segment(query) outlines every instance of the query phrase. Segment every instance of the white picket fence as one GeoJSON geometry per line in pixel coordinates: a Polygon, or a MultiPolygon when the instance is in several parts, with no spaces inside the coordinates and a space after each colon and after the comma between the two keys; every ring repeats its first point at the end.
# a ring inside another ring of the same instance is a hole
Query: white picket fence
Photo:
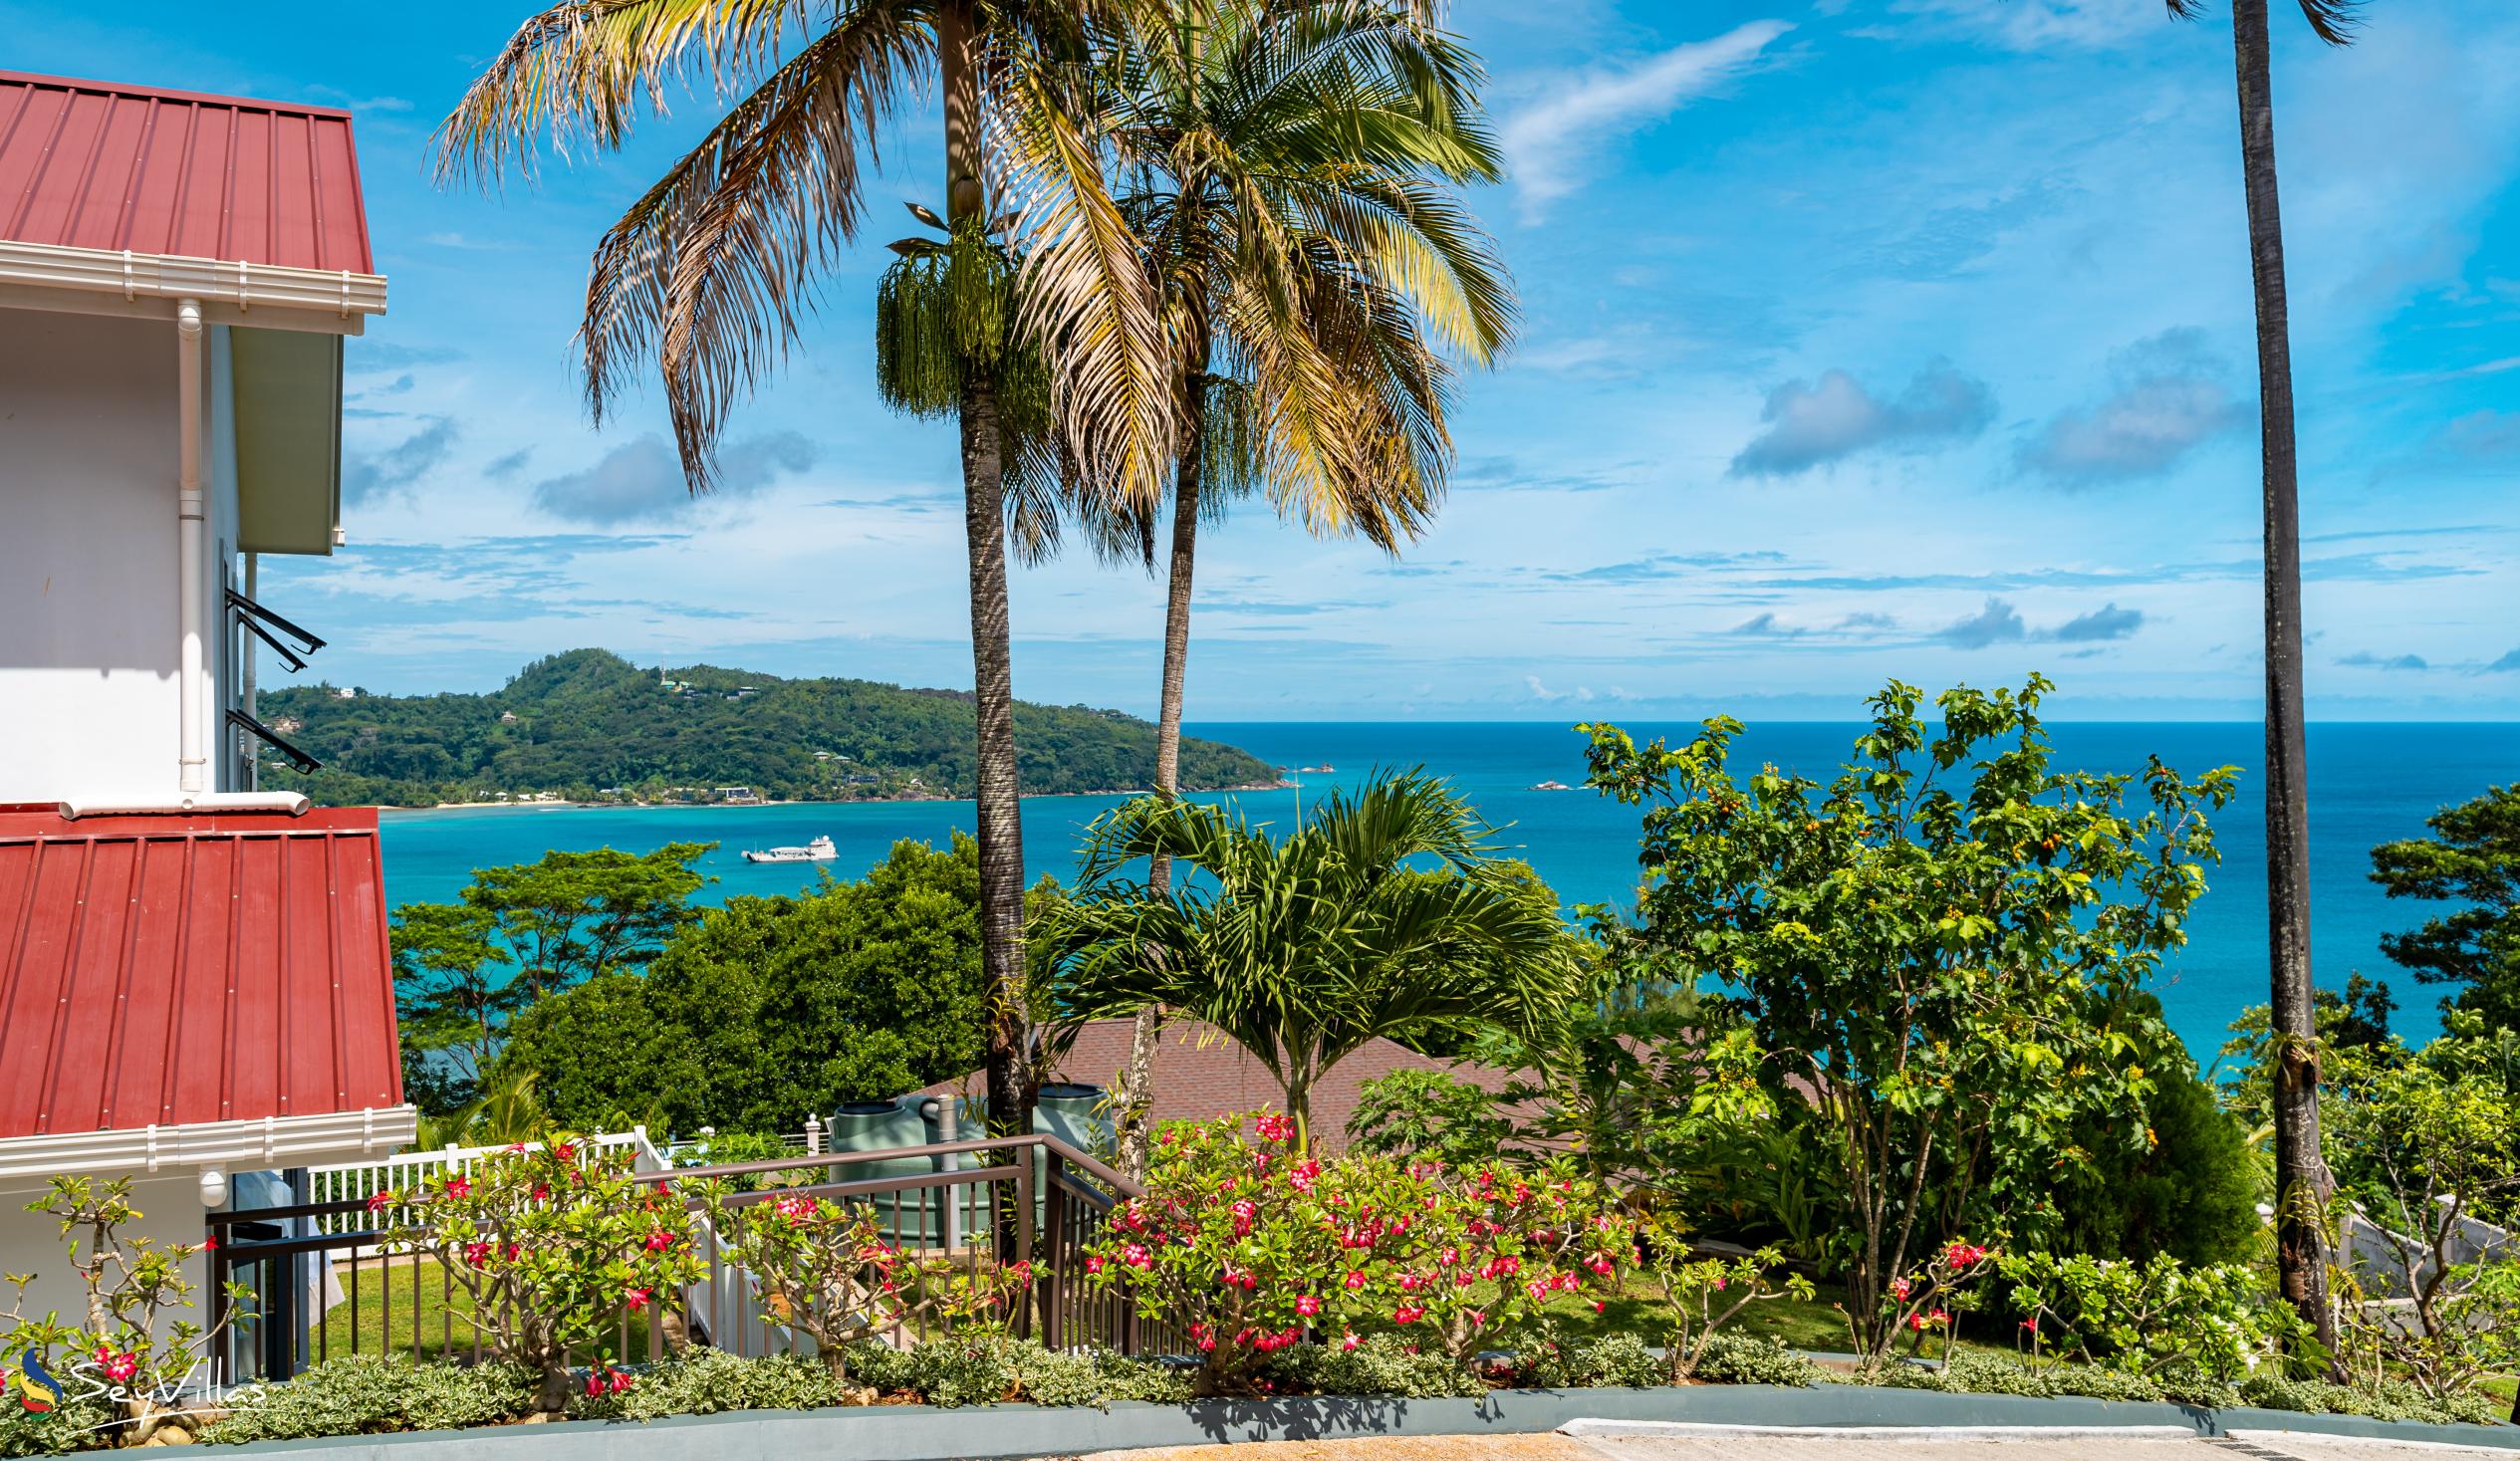
{"type": "MultiPolygon", "coordinates": [[[[344,1163],[306,1168],[308,1202],[367,1201],[380,1193],[411,1194],[429,1179],[474,1170],[485,1157],[508,1150],[500,1145],[444,1148],[400,1153],[381,1162],[344,1163]]],[[[372,1212],[367,1207],[305,1219],[313,1228],[307,1236],[340,1234],[394,1226],[416,1219],[410,1206],[396,1201],[372,1212]]],[[[665,1170],[672,1161],[651,1142],[643,1125],[623,1133],[601,1134],[586,1138],[601,1150],[632,1149],[635,1171],[665,1170]]]]}

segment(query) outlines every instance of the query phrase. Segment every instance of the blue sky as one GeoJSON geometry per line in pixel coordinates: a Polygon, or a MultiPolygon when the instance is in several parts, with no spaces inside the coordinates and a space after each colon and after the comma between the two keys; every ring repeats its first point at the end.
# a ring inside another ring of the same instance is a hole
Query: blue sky
{"type": "MultiPolygon", "coordinates": [[[[1452,21],[1485,56],[1514,178],[1475,199],[1520,282],[1527,328],[1516,355],[1462,394],[1454,489],[1433,531],[1398,560],[1244,515],[1206,539],[1189,683],[1191,719],[1847,716],[1881,680],[1993,683],[2047,670],[2060,718],[2255,718],[2259,670],[2254,369],[2227,28],[2166,21],[2156,0],[1711,0],[1694,4],[1477,0],[1452,21]]],[[[430,186],[426,133],[524,13],[504,6],[329,8],[293,25],[201,7],[134,3],[77,15],[0,0],[14,68],[350,105],[391,313],[350,346],[349,551],[271,567],[264,597],[334,640],[316,669],[380,691],[492,687],[532,655],[592,643],[654,660],[968,685],[958,482],[949,428],[886,416],[872,390],[869,312],[887,222],[830,278],[819,317],[780,381],[737,415],[725,494],[694,504],[681,493],[652,392],[592,431],[574,377],[570,342],[595,237],[713,110],[684,97],[624,155],[548,161],[538,182],[487,195],[430,186]]],[[[2313,716],[2520,719],[2520,9],[2482,0],[2389,0],[2351,51],[2326,51],[2280,3],[2276,74],[2301,421],[2313,716]]],[[[1153,709],[1161,585],[1079,558],[1017,577],[1017,690],[1028,698],[1153,709]]],[[[933,200],[938,148],[923,119],[887,138],[877,197],[933,200]]]]}

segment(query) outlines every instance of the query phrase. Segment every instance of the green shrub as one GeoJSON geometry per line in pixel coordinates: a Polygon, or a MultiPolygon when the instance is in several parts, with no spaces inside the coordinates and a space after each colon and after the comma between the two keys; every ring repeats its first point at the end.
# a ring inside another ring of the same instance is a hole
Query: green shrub
{"type": "Polygon", "coordinates": [[[201,1434],[205,1443],[238,1444],[254,1441],[460,1428],[515,1420],[534,1408],[535,1378],[521,1366],[495,1363],[466,1367],[440,1363],[416,1364],[405,1358],[345,1356],[316,1365],[287,1383],[266,1387],[201,1434]]]}
{"type": "Polygon", "coordinates": [[[1267,1358],[1260,1373],[1273,1389],[1326,1395],[1396,1396],[1412,1398],[1475,1397],[1486,1394],[1487,1386],[1474,1374],[1442,1352],[1413,1350],[1393,1335],[1377,1335],[1350,1347],[1305,1343],[1278,1350],[1267,1358]]]}
{"type": "Polygon", "coordinates": [[[2237,1398],[2232,1387],[2187,1368],[2150,1375],[2103,1366],[2065,1362],[2026,1363],[1997,1355],[1960,1352],[1939,1368],[1899,1364],[1885,1373],[1880,1383],[1894,1387],[1934,1389],[1966,1393],[2159,1402],[2166,1401],[2202,1405],[2229,1405],[2237,1398]]]}
{"type": "Polygon", "coordinates": [[[1717,1383],[1760,1384],[1800,1387],[1825,1382],[1828,1376],[1819,1365],[1774,1338],[1718,1333],[1707,1338],[1693,1374],[1696,1379],[1717,1383]]]}
{"type": "Polygon", "coordinates": [[[118,1418],[110,1407],[94,1399],[72,1399],[54,1411],[43,1413],[26,1412],[13,1398],[0,1398],[0,1456],[58,1455],[110,1445],[114,1436],[101,1430],[118,1418]]]}
{"type": "Polygon", "coordinates": [[[1528,1366],[1528,1383],[1545,1388],[1569,1388],[1610,1386],[1656,1387],[1669,1383],[1668,1360],[1656,1354],[1634,1335],[1614,1334],[1597,1339],[1548,1347],[1528,1366]]]}
{"type": "Polygon", "coordinates": [[[852,1346],[848,1365],[853,1378],[885,1393],[911,1392],[930,1405],[950,1407],[1018,1400],[1053,1406],[1107,1405],[1115,1400],[1180,1401],[1191,1395],[1190,1378],[1159,1363],[1126,1357],[1107,1350],[1054,1351],[1035,1340],[1012,1339],[996,1333],[934,1339],[902,1350],[869,1342],[852,1346]]]}
{"type": "Polygon", "coordinates": [[[638,1373],[630,1388],[613,1394],[574,1397],[569,1411],[573,1417],[641,1420],[673,1415],[760,1409],[811,1409],[844,1403],[843,1386],[818,1358],[784,1353],[747,1359],[715,1349],[694,1347],[638,1373]]]}
{"type": "Polygon", "coordinates": [[[2470,1392],[2434,1400],[2406,1381],[2387,1379],[2340,1385],[2315,1380],[2291,1379],[2265,1371],[2240,1382],[2239,1402],[2262,1408],[2314,1414],[2346,1414],[2393,1421],[2457,1422],[2491,1424],[2503,1419],[2503,1408],[2489,1396],[2470,1392]]]}

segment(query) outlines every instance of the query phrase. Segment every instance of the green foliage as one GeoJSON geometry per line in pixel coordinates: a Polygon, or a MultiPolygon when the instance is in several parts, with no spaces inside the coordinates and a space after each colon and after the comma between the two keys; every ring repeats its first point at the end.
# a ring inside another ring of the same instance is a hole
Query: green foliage
{"type": "Polygon", "coordinates": [[[1670,1383],[1669,1360],[1651,1350],[1633,1334],[1617,1333],[1588,1339],[1545,1345],[1527,1367],[1523,1377],[1527,1384],[1542,1388],[1617,1387],[1652,1387],[1670,1383]]]}
{"type": "Polygon", "coordinates": [[[482,1093],[483,1081],[508,1021],[551,995],[614,973],[643,970],[696,915],[687,899],[709,880],[691,867],[714,844],[674,843],[648,853],[553,851],[534,862],[476,870],[455,904],[405,903],[395,909],[390,934],[399,1020],[405,1051],[445,1065],[453,1075],[438,1096],[468,1102],[482,1093]]]}
{"type": "Polygon", "coordinates": [[[734,897],[679,936],[645,976],[599,980],[539,1005],[514,1022],[502,1068],[535,1071],[541,1100],[562,1123],[593,1129],[641,1119],[660,1130],[787,1131],[845,1101],[884,1097],[971,1070],[983,1055],[987,986],[980,959],[977,846],[958,834],[949,852],[904,840],[858,881],[830,879],[802,896],[734,897]]]}
{"type": "Polygon", "coordinates": [[[243,1392],[229,1415],[202,1432],[201,1441],[218,1444],[447,1429],[497,1424],[522,1418],[534,1409],[535,1381],[531,1371],[494,1361],[465,1367],[444,1363],[416,1364],[402,1356],[349,1355],[319,1363],[286,1383],[243,1392]]]}
{"type": "Polygon", "coordinates": [[[1363,1083],[1358,1105],[1346,1126],[1350,1150],[1398,1158],[1423,1158],[1458,1164],[1495,1156],[1515,1133],[1515,1122],[1502,1112],[1500,1099],[1485,1088],[1448,1072],[1405,1069],[1363,1083]]]}
{"type": "Polygon", "coordinates": [[[539,1375],[539,1408],[559,1412],[568,1400],[571,1356],[590,1358],[602,1372],[612,1368],[611,1340],[630,1312],[672,1300],[707,1271],[694,1249],[692,1218],[680,1200],[632,1179],[628,1148],[608,1153],[557,1136],[546,1145],[514,1148],[478,1160],[469,1170],[429,1176],[417,1193],[380,1192],[370,1199],[370,1211],[413,1214],[387,1236],[393,1249],[433,1257],[470,1302],[462,1312],[492,1356],[539,1375]]]}
{"type": "Polygon", "coordinates": [[[1750,1307],[1785,1300],[1808,1304],[1816,1297],[1813,1283],[1799,1274],[1774,1279],[1783,1257],[1774,1247],[1728,1262],[1715,1259],[1691,1260],[1684,1238],[1674,1228],[1647,1228],[1639,1244],[1637,1271],[1644,1287],[1660,1299],[1674,1326],[1666,1345],[1666,1378],[1675,1384],[1694,1376],[1709,1347],[1725,1327],[1750,1307]]]}
{"type": "Polygon", "coordinates": [[[568,1410],[572,1418],[645,1420],[677,1415],[760,1409],[811,1409],[842,1405],[849,1400],[848,1386],[819,1358],[796,1353],[741,1357],[710,1347],[690,1346],[641,1371],[629,1388],[593,1396],[573,1395],[568,1410]]]}
{"type": "Polygon", "coordinates": [[[2155,1402],[2167,1401],[2210,1406],[2234,1404],[2237,1393],[2226,1383],[2189,1375],[2150,1375],[2086,1364],[2045,1362],[2027,1364],[1997,1355],[1960,1351],[1938,1368],[1898,1364],[1884,1374],[1878,1382],[1891,1387],[1932,1389],[1966,1393],[2155,1402]]]}
{"type": "MultiPolygon", "coordinates": [[[[644,801],[685,799],[719,786],[746,785],[765,798],[838,801],[882,797],[971,796],[976,780],[974,703],[967,692],[908,689],[852,678],[794,679],[705,665],[644,671],[604,650],[580,649],[535,661],[496,693],[340,698],[328,684],[263,690],[259,701],[266,720],[298,723],[290,737],[327,763],[312,776],[266,765],[265,787],[304,791],[323,805],[426,805],[548,792],[584,799],[612,787],[644,801]]],[[[1074,794],[1150,785],[1154,760],[1153,726],[1116,711],[1022,703],[1015,710],[1023,785],[1030,794],[1074,794]]],[[[1185,790],[1273,784],[1275,770],[1244,752],[1207,740],[1182,741],[1180,783],[1185,790]]]]}
{"type": "Polygon", "coordinates": [[[2479,1013],[2495,1026],[2520,1027],[2520,783],[2488,789],[2472,801],[2437,812],[2426,821],[2434,836],[2385,844],[2372,850],[2373,878],[2389,895],[2458,905],[2410,932],[2383,935],[2383,952],[2422,983],[2457,986],[2445,1002],[2479,1013]]]}
{"type": "MultiPolygon", "coordinates": [[[[2145,1104],[2144,1141],[2132,1145],[2122,1138],[2118,1113],[2086,1113],[2075,1122],[2073,1148],[2081,1156],[2060,1172],[2053,1198],[2060,1216],[2045,1240],[2051,1251],[2142,1260],[2164,1253],[2190,1265],[2236,1262],[2253,1256],[2263,1231],[2255,1209],[2260,1194],[2247,1134],[2238,1118],[2222,1108],[2213,1089],[2197,1078],[2183,1047],[2173,1040],[2155,1046],[2138,1057],[2156,1083],[2145,1104]]],[[[2158,1011],[2153,995],[2130,996],[2149,1012],[2158,1011]]]]}
{"type": "Polygon", "coordinates": [[[2240,1403],[2262,1408],[2302,1413],[2358,1415],[2381,1420],[2444,1423],[2493,1424],[2503,1421],[2505,1407],[2489,1397],[2474,1392],[2433,1398],[2406,1381],[2386,1378],[2345,1384],[2291,1378],[2269,1371],[2252,1375],[2238,1386],[2240,1403]]]}
{"type": "MultiPolygon", "coordinates": [[[[2221,1048],[2216,1085],[2223,1107],[2249,1127],[2267,1127],[2271,1120],[2269,1048],[2270,1006],[2258,1005],[2245,1008],[2230,1026],[2230,1037],[2221,1048]]],[[[2375,1049],[2391,1043],[2390,1020],[2396,1007],[2387,983],[2371,981],[2358,972],[2350,974],[2346,991],[2314,990],[2314,1016],[2322,1047],[2330,1051],[2375,1049]]]]}
{"type": "Polygon", "coordinates": [[[1106,1405],[1119,1400],[1177,1402],[1191,1397],[1188,1375],[1156,1362],[1128,1358],[1106,1350],[1052,1351],[1036,1340],[1013,1339],[1001,1333],[975,1332],[935,1338],[903,1349],[873,1343],[857,1345],[849,1358],[849,1371],[882,1394],[908,1393],[933,1406],[952,1407],[1017,1400],[1046,1405],[1106,1405]]]}
{"type": "Polygon", "coordinates": [[[1043,917],[1035,940],[1057,972],[1059,1002],[1073,1020],[1129,1015],[1152,1005],[1205,1021],[1245,1048],[1282,1088],[1288,1113],[1305,1126],[1312,1087],[1339,1060],[1377,1038],[1437,1043],[1498,1027],[1534,1032],[1553,1021],[1581,988],[1581,957],[1548,889],[1521,866],[1494,858],[1490,831],[1463,799],[1437,779],[1410,773],[1379,775],[1359,790],[1333,792],[1282,842],[1227,809],[1175,800],[1139,798],[1098,819],[1088,831],[1076,892],[1043,917]],[[1176,870],[1166,893],[1125,875],[1140,858],[1172,857],[1176,870]]]}
{"type": "Polygon", "coordinates": [[[1806,1106],[1820,1116],[1854,1213],[1847,1281],[1860,1349],[1883,1353],[1891,1339],[1883,1294],[1918,1249],[1972,1228],[2034,1235],[2053,1222],[2057,1165],[2071,1158],[2078,1125],[2119,1113],[2111,1138],[2136,1148],[2154,1080],[2138,1055],[2167,1039],[2156,1018],[2125,1000],[2184,938],[2183,923],[2216,851],[2201,812],[2228,802],[2236,774],[2226,767],[2190,784],[2154,759],[2140,778],[2057,771],[2037,709],[2050,683],[2035,674],[2020,692],[1953,689],[1935,698],[1936,722],[1920,717],[1921,693],[1896,681],[1871,700],[1873,727],[1855,742],[1855,759],[1829,784],[1767,768],[1736,778],[1728,760],[1740,723],[1714,718],[1689,745],[1639,747],[1616,726],[1591,725],[1591,785],[1644,811],[1638,936],[1701,981],[1720,981],[1757,1050],[1756,1077],[1776,1107],[1806,1106]]]}
{"type": "MultiPolygon", "coordinates": [[[[12,1396],[0,1397],[0,1456],[60,1455],[111,1446],[114,1437],[105,1429],[113,1424],[117,1415],[103,1400],[76,1396],[57,1409],[39,1413],[23,1409],[12,1396]]],[[[0,1377],[14,1377],[13,1369],[0,1377]]]]}
{"type": "Polygon", "coordinates": [[[1269,1354],[1260,1372],[1273,1391],[1346,1396],[1398,1396],[1411,1398],[1478,1397],[1487,1393],[1487,1385],[1474,1373],[1443,1353],[1422,1350],[1406,1343],[1399,1335],[1385,1334],[1332,1344],[1302,1343],[1269,1354]]]}
{"type": "Polygon", "coordinates": [[[2034,1355],[2053,1349],[2088,1364],[2152,1375],[2183,1369],[2230,1382],[2285,1354],[2308,1336],[2298,1312],[2271,1293],[2263,1274],[2243,1264],[2191,1267],[2164,1253],[2144,1262],[2023,1253],[2000,1260],[2012,1311],[2022,1316],[2021,1333],[2034,1355]]]}
{"type": "Polygon", "coordinates": [[[1025,1292],[1031,1280],[1030,1263],[1021,1260],[1002,1269],[961,1266],[942,1249],[902,1249],[887,1239],[874,1211],[863,1204],[845,1204],[800,1193],[773,1197],[735,1195],[711,1183],[702,1190],[703,1209],[725,1263],[744,1272],[757,1310],[793,1337],[812,1341],[838,1380],[845,1382],[850,1348],[881,1334],[926,1329],[931,1322],[948,1331],[1002,1323],[1009,1301],[1025,1292]]]}
{"type": "Polygon", "coordinates": [[[1202,1394],[1246,1389],[1268,1356],[1296,1345],[1309,1331],[1353,1339],[1359,1328],[1397,1328],[1413,1342],[1466,1368],[1493,1335],[1530,1328],[1560,1294],[1612,1291],[1632,1241],[1597,1185],[1565,1168],[1546,1172],[1495,1162],[1460,1168],[1352,1153],[1325,1162],[1286,1148],[1293,1122],[1264,1115],[1257,1144],[1244,1141],[1239,1118],[1170,1125],[1159,1131],[1144,1195],[1122,1202],[1085,1260],[1090,1281],[1107,1290],[1127,1286],[1142,1316],[1184,1322],[1200,1353],[1202,1394]]]}
{"type": "Polygon", "coordinates": [[[1802,1387],[1823,1382],[1828,1377],[1819,1364],[1773,1338],[1719,1333],[1710,1337],[1696,1362],[1693,1377],[1707,1382],[1802,1387]]]}

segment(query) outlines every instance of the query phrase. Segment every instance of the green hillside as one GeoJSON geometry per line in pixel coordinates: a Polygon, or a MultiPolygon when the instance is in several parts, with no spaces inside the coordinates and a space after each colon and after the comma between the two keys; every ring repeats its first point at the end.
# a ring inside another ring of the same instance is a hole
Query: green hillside
{"type": "MultiPolygon", "coordinates": [[[[265,753],[264,787],[301,790],[324,805],[428,805],[550,793],[574,799],[692,800],[718,788],[745,786],[764,799],[854,800],[974,794],[974,712],[969,694],[845,679],[793,679],[708,665],[644,670],[608,651],[582,648],[534,662],[496,693],[344,697],[329,684],[268,690],[259,697],[260,718],[326,764],[312,776],[294,773],[273,753],[265,753]]],[[[1024,704],[1016,712],[1024,791],[1051,794],[1144,788],[1151,783],[1155,739],[1151,724],[1117,711],[1024,704]]],[[[1185,790],[1273,783],[1275,770],[1242,751],[1213,742],[1184,740],[1180,775],[1185,790]]]]}

